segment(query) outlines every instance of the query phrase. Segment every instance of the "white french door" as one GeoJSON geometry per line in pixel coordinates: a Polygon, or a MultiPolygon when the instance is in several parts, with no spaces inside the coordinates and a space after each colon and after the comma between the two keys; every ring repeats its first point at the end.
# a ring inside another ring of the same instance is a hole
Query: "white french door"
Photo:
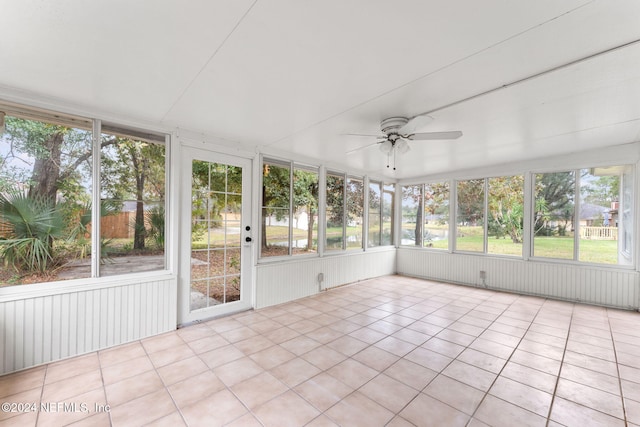
{"type": "Polygon", "coordinates": [[[247,159],[186,147],[183,151],[181,174],[180,270],[178,324],[184,324],[251,308],[252,304],[251,285],[251,240],[252,234],[250,217],[251,209],[251,161],[247,159]]]}

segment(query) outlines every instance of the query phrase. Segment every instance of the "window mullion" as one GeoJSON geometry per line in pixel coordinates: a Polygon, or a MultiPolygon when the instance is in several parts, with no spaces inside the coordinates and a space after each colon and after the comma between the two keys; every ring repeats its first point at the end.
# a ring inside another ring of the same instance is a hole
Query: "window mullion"
{"type": "Polygon", "coordinates": [[[100,249],[101,233],[100,224],[101,214],[100,182],[101,133],[101,120],[93,120],[92,131],[92,199],[91,221],[92,225],[91,230],[91,277],[100,277],[100,249]]]}
{"type": "Polygon", "coordinates": [[[347,228],[348,214],[347,195],[347,191],[348,175],[345,173],[343,176],[343,215],[342,234],[342,238],[343,250],[347,250],[347,234],[346,230],[347,228]]]}
{"type": "Polygon", "coordinates": [[[523,210],[523,241],[522,245],[523,251],[522,255],[524,260],[529,260],[532,255],[532,247],[534,238],[533,234],[534,228],[533,222],[534,218],[535,198],[534,181],[532,173],[526,173],[524,176],[524,187],[523,210]]]}
{"type": "Polygon", "coordinates": [[[574,247],[573,256],[575,261],[580,260],[579,255],[580,219],[581,200],[580,199],[580,168],[574,171],[575,176],[574,183],[574,208],[573,217],[574,239],[574,247]]]}
{"type": "Polygon", "coordinates": [[[290,183],[289,204],[288,239],[288,253],[290,256],[293,255],[293,223],[294,191],[294,163],[290,161],[290,183]]]}
{"type": "Polygon", "coordinates": [[[326,170],[323,164],[319,167],[318,182],[318,253],[321,258],[324,254],[326,243],[326,193],[327,189],[326,182],[326,170]]]}
{"type": "Polygon", "coordinates": [[[486,254],[488,253],[488,209],[489,191],[488,178],[484,178],[484,199],[483,226],[484,230],[483,253],[486,254]]]}
{"type": "Polygon", "coordinates": [[[458,219],[457,210],[458,205],[457,196],[457,182],[453,179],[449,181],[449,218],[450,216],[449,225],[449,252],[452,253],[456,251],[457,239],[456,240],[457,228],[457,223],[458,219]]]}

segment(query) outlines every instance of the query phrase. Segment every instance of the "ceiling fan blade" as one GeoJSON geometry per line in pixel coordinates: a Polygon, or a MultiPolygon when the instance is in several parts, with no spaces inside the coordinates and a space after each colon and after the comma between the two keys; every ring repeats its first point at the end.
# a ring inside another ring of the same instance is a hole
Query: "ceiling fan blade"
{"type": "Polygon", "coordinates": [[[372,137],[382,139],[386,139],[387,137],[386,135],[374,134],[369,134],[351,133],[347,133],[343,134],[340,135],[344,136],[353,136],[372,137]]]}
{"type": "Polygon", "coordinates": [[[420,115],[412,118],[404,125],[399,129],[398,128],[398,133],[402,135],[413,134],[417,129],[421,128],[431,122],[434,119],[428,115],[420,115]]]}
{"type": "Polygon", "coordinates": [[[345,154],[351,154],[368,148],[382,143],[383,142],[379,141],[370,144],[353,149],[345,152],[345,154]]]}
{"type": "Polygon", "coordinates": [[[406,138],[412,140],[450,140],[459,138],[464,134],[460,131],[444,131],[442,132],[432,132],[418,133],[407,135],[406,138]]]}

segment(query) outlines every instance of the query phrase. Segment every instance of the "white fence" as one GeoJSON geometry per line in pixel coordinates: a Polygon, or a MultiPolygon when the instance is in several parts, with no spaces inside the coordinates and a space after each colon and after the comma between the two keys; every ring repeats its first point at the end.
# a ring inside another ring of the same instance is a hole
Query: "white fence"
{"type": "Polygon", "coordinates": [[[597,240],[618,240],[618,227],[594,227],[586,226],[584,227],[580,227],[580,238],[584,239],[597,240]]]}

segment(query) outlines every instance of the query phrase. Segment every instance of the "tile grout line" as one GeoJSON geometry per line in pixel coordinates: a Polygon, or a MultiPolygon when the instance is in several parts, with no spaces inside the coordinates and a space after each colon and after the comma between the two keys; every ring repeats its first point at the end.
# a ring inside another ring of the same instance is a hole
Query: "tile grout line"
{"type": "Polygon", "coordinates": [[[620,392],[621,403],[622,403],[623,414],[625,426],[628,425],[628,420],[627,413],[626,402],[622,385],[622,379],[620,373],[620,365],[618,361],[618,356],[616,348],[616,344],[611,323],[611,319],[609,316],[609,310],[610,309],[606,308],[607,319],[607,323],[609,327],[609,331],[611,338],[613,349],[616,368],[618,379],[618,384],[620,392]]]}
{"type": "Polygon", "coordinates": [[[557,374],[554,388],[551,400],[547,417],[547,421],[546,425],[548,426],[551,419],[551,414],[555,403],[556,395],[559,383],[564,365],[564,361],[567,350],[569,339],[571,333],[571,329],[573,325],[573,320],[576,306],[573,302],[572,307],[571,315],[569,323],[569,327],[567,331],[567,335],[565,341],[562,358],[560,362],[560,366],[557,374]]]}
{"type": "MultiPolygon", "coordinates": [[[[513,355],[526,336],[535,320],[538,316],[544,305],[549,300],[545,298],[542,303],[538,308],[535,315],[531,320],[526,330],[510,354],[508,358],[500,370],[496,375],[496,377],[488,388],[480,402],[476,407],[467,424],[468,425],[474,419],[475,415],[482,404],[490,393],[489,392],[496,382],[513,355]]],[[[487,328],[494,324],[499,317],[503,315],[510,308],[523,296],[521,294],[517,299],[508,306],[487,328]]],[[[510,402],[506,402],[536,415],[540,415],[526,408],[523,408],[510,402]]],[[[546,424],[548,425],[549,418],[547,417],[546,424]]],[[[550,408],[551,410],[551,403],[550,408]]]]}

